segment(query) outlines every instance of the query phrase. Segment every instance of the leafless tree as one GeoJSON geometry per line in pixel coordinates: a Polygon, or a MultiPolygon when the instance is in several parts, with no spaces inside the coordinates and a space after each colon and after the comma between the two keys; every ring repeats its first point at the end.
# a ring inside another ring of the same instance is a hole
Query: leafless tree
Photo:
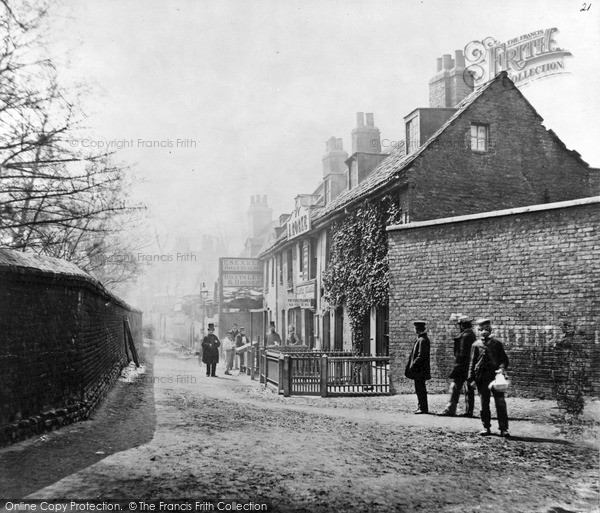
{"type": "Polygon", "coordinates": [[[66,90],[59,85],[53,62],[44,55],[44,47],[40,40],[41,28],[47,15],[46,5],[0,0],[0,245],[20,251],[30,251],[73,261],[110,285],[131,279],[140,271],[135,260],[125,257],[132,250],[130,237],[128,244],[119,235],[142,207],[128,202],[127,168],[115,165],[109,154],[84,154],[72,145],[83,115],[66,90]]]}

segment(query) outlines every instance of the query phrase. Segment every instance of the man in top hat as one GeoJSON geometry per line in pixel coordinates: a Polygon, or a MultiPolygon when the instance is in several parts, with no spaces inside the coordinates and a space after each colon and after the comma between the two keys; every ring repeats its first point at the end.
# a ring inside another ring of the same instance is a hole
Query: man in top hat
{"type": "Polygon", "coordinates": [[[208,323],[208,333],[204,338],[201,344],[203,351],[202,361],[206,364],[206,373],[207,377],[216,377],[216,367],[219,360],[219,351],[220,341],[216,335],[214,334],[215,328],[213,323],[208,323]]]}
{"type": "Polygon", "coordinates": [[[413,323],[417,336],[410,354],[408,360],[405,371],[405,376],[410,379],[413,379],[415,384],[415,390],[418,400],[418,409],[413,413],[418,414],[428,414],[428,402],[426,385],[426,381],[431,379],[430,366],[430,342],[426,330],[426,321],[421,320],[417,320],[413,323]]]}
{"type": "MultiPolygon", "coordinates": [[[[454,339],[454,354],[455,362],[454,367],[449,376],[453,381],[451,387],[451,394],[450,399],[444,410],[440,415],[445,416],[455,416],[461,392],[468,376],[469,364],[472,344],[476,341],[476,337],[472,327],[472,319],[464,315],[459,314],[455,316],[450,317],[457,322],[460,332],[460,336],[454,339]]],[[[467,387],[467,410],[462,416],[469,417],[473,417],[474,405],[474,389],[471,387],[467,387]]]]}
{"type": "Polygon", "coordinates": [[[491,336],[492,328],[490,319],[480,319],[476,321],[481,339],[473,343],[471,352],[468,376],[468,382],[476,386],[480,395],[481,407],[481,418],[484,428],[479,434],[486,437],[491,434],[490,430],[491,424],[490,397],[493,395],[496,408],[499,427],[501,436],[509,438],[508,425],[508,416],[504,392],[489,388],[490,383],[494,380],[497,373],[504,373],[509,364],[508,358],[501,342],[491,336]]]}
{"type": "Polygon", "coordinates": [[[274,321],[270,321],[269,333],[265,336],[265,346],[281,345],[281,336],[276,332],[275,323],[274,321]]]}

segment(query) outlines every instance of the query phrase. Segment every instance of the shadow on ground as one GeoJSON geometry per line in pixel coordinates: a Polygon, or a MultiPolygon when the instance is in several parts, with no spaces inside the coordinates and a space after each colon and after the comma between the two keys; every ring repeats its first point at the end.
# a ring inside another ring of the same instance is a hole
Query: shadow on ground
{"type": "Polygon", "coordinates": [[[153,382],[153,351],[146,351],[145,363],[147,371],[133,382],[117,381],[101,405],[88,420],[77,423],[15,445],[6,447],[0,450],[0,497],[11,500],[20,499],[69,475],[94,464],[112,454],[145,444],[153,438],[156,422],[153,382]]]}

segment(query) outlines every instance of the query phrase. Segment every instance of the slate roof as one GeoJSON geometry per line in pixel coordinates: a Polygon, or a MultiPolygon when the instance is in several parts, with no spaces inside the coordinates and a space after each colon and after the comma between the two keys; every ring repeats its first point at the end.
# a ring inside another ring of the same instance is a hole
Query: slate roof
{"type": "Polygon", "coordinates": [[[392,181],[416,159],[456,120],[494,83],[498,81],[504,76],[508,78],[506,72],[501,72],[492,80],[468,96],[459,104],[455,113],[422,145],[415,151],[407,155],[399,151],[393,152],[362,181],[354,189],[346,190],[330,203],[320,212],[311,217],[311,221],[319,221],[352,203],[368,196],[387,185],[392,181]]]}

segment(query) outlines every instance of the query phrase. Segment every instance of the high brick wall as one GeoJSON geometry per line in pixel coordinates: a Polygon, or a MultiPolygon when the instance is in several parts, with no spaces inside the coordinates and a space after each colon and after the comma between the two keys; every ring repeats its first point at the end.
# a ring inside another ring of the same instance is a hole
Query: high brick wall
{"type": "Polygon", "coordinates": [[[410,185],[410,204],[411,220],[416,221],[544,203],[564,201],[598,194],[591,188],[588,165],[566,150],[563,144],[541,124],[542,120],[509,79],[498,79],[485,91],[415,160],[406,177],[410,185]],[[487,152],[474,152],[471,148],[471,123],[489,124],[491,146],[487,152]]]}
{"type": "Polygon", "coordinates": [[[142,357],[141,312],[131,309],[128,305],[109,293],[96,281],[75,266],[63,261],[0,249],[0,442],[9,442],[63,424],[87,417],[103,397],[129,359],[125,343],[123,318],[129,319],[138,352],[142,357]]]}
{"type": "Polygon", "coordinates": [[[391,375],[395,391],[413,391],[412,383],[404,377],[404,368],[414,337],[412,322],[415,318],[426,318],[432,343],[430,390],[445,391],[449,383],[447,378],[453,363],[453,339],[457,327],[448,320],[453,312],[479,317],[488,317],[493,321],[494,335],[504,343],[511,362],[509,370],[513,394],[528,397],[553,397],[553,387],[568,375],[585,374],[585,394],[600,395],[600,223],[600,196],[559,204],[516,209],[509,214],[488,213],[447,220],[416,223],[389,229],[390,287],[390,341],[391,375]]]}

